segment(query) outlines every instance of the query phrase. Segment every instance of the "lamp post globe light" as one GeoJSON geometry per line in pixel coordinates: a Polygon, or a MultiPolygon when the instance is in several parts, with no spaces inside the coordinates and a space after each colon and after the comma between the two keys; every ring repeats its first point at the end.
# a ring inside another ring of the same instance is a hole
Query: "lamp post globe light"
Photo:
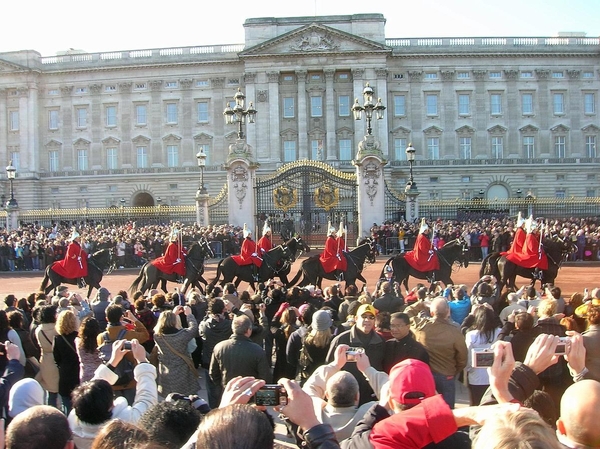
{"type": "Polygon", "coordinates": [[[13,165],[11,160],[9,164],[6,168],[6,173],[10,183],[10,198],[6,206],[14,208],[18,207],[18,203],[14,196],[14,188],[13,183],[15,179],[16,175],[16,169],[13,165]]]}
{"type": "Polygon", "coordinates": [[[235,104],[233,108],[228,104],[223,113],[226,124],[238,124],[238,132],[237,136],[240,141],[244,138],[243,125],[247,116],[248,123],[255,123],[256,110],[251,101],[248,107],[244,109],[245,96],[242,92],[239,87],[234,97],[235,104]]]}
{"type": "Polygon", "coordinates": [[[361,120],[363,110],[365,113],[367,124],[367,134],[368,136],[372,135],[372,128],[371,124],[374,111],[376,114],[376,118],[379,120],[383,119],[384,115],[384,111],[386,108],[382,103],[381,98],[378,98],[377,104],[373,104],[374,89],[367,82],[363,92],[364,101],[363,105],[359,104],[358,98],[356,98],[352,110],[355,120],[361,120]]]}
{"type": "Polygon", "coordinates": [[[16,176],[16,167],[13,166],[12,159],[9,164],[6,168],[6,172],[10,185],[10,198],[7,202],[5,206],[7,213],[6,220],[6,226],[7,230],[17,229],[18,225],[18,203],[14,196],[14,188],[13,184],[16,176]]]}
{"type": "Polygon", "coordinates": [[[195,196],[196,204],[196,221],[199,226],[203,227],[209,225],[208,206],[208,201],[209,195],[204,183],[204,171],[206,164],[207,155],[202,147],[196,155],[198,165],[201,173],[200,184],[195,196]]]}
{"type": "Polygon", "coordinates": [[[420,193],[414,180],[413,171],[413,167],[415,160],[416,151],[410,142],[405,151],[407,159],[409,163],[409,179],[405,187],[405,192],[408,202],[406,209],[406,221],[413,222],[418,218],[418,209],[417,198],[420,193]]]}
{"type": "Polygon", "coordinates": [[[201,173],[199,190],[201,194],[205,194],[208,192],[207,191],[204,184],[204,172],[206,165],[207,154],[205,153],[203,148],[201,148],[199,152],[196,154],[197,162],[199,168],[201,173]]]}

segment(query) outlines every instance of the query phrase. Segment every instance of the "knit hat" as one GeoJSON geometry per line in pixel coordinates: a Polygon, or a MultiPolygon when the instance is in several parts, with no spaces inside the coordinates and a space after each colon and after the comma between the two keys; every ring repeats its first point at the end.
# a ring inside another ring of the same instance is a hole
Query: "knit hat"
{"type": "Polygon", "coordinates": [[[410,405],[415,405],[420,403],[423,399],[434,396],[436,393],[434,380],[429,366],[420,360],[408,358],[398,363],[391,369],[389,376],[390,397],[399,404],[410,405]]]}
{"type": "Polygon", "coordinates": [[[31,378],[24,378],[15,383],[10,390],[8,403],[9,409],[9,416],[13,418],[24,411],[34,406],[41,405],[45,403],[44,399],[45,395],[44,391],[40,384],[35,380],[31,378]]]}
{"type": "Polygon", "coordinates": [[[103,301],[108,299],[110,295],[110,294],[109,290],[103,287],[99,289],[97,295],[99,300],[103,301]]]}
{"type": "Polygon", "coordinates": [[[319,331],[324,331],[328,329],[333,325],[333,321],[331,316],[329,312],[325,310],[319,310],[313,314],[311,326],[314,330],[319,331]]]}

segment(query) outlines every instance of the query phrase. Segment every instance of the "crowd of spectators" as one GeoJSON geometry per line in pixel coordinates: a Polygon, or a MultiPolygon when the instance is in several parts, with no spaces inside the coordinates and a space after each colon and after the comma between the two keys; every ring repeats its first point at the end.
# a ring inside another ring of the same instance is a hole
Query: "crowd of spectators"
{"type": "MultiPolygon", "coordinates": [[[[6,448],[239,448],[258,449],[275,447],[274,420],[281,419],[288,431],[288,437],[302,448],[525,447],[600,447],[600,432],[593,420],[600,398],[600,288],[590,288],[564,298],[559,286],[547,286],[541,291],[525,286],[517,291],[499,292],[496,278],[486,275],[473,285],[419,285],[405,293],[386,269],[373,291],[333,283],[322,290],[314,286],[289,287],[274,279],[259,285],[257,292],[239,291],[233,284],[211,287],[204,294],[194,289],[184,296],[178,293],[110,291],[103,287],[91,299],[60,285],[52,296],[34,292],[25,299],[6,294],[0,316],[0,401],[7,412],[6,448]],[[461,380],[468,386],[470,406],[455,409],[456,385],[461,380]],[[481,427],[478,437],[468,432],[471,426],[481,427]]],[[[89,251],[122,242],[146,243],[143,260],[158,255],[171,227],[130,225],[79,228],[89,251]]],[[[47,229],[26,226],[3,236],[4,243],[39,241],[53,246],[69,237],[70,226],[47,229]]],[[[477,223],[437,222],[435,242],[469,236],[471,231],[512,229],[512,223],[483,222],[477,223]]],[[[235,252],[241,229],[227,226],[202,229],[195,226],[181,226],[184,242],[198,239],[221,240],[227,234],[230,252],[235,252]]],[[[570,239],[573,231],[598,235],[597,221],[549,221],[549,231],[570,239]]],[[[407,223],[383,225],[389,229],[412,229],[407,223]]]]}
{"type": "Polygon", "coordinates": [[[289,288],[274,280],[259,285],[257,292],[238,291],[233,284],[209,288],[205,295],[194,289],[185,296],[178,293],[109,291],[102,287],[92,299],[60,286],[52,297],[37,292],[20,299],[8,294],[0,311],[0,341],[5,341],[0,360],[4,372],[0,386],[0,399],[7,410],[6,447],[150,448],[239,447],[254,449],[274,447],[274,420],[283,419],[289,438],[303,448],[521,447],[514,442],[543,442],[544,447],[598,447],[600,436],[592,420],[581,418],[596,409],[600,393],[600,364],[597,353],[600,321],[600,287],[564,298],[559,286],[547,286],[542,292],[525,286],[515,292],[499,292],[496,279],[486,275],[473,285],[434,285],[432,290],[420,284],[409,292],[402,292],[387,270],[374,291],[332,283],[322,291],[315,286],[289,288]],[[468,387],[471,406],[455,409],[456,385],[460,377],[468,387]],[[478,437],[468,434],[469,426],[482,426],[478,437]]]}

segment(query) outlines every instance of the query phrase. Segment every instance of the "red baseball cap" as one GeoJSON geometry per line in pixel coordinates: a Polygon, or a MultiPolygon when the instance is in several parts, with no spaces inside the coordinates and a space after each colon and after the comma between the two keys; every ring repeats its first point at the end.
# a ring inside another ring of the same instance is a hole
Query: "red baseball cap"
{"type": "Polygon", "coordinates": [[[429,366],[425,363],[416,359],[406,359],[396,364],[391,370],[389,376],[390,390],[391,398],[398,403],[406,405],[415,405],[420,403],[423,399],[434,396],[436,393],[434,380],[429,366]]]}

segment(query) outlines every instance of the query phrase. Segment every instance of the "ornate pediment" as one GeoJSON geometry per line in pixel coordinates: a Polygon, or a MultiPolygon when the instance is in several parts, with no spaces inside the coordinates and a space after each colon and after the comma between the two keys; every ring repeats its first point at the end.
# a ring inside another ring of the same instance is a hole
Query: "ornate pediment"
{"type": "Polygon", "coordinates": [[[436,126],[431,126],[423,130],[423,133],[426,135],[440,135],[443,131],[444,130],[436,126]]]}
{"type": "Polygon", "coordinates": [[[522,133],[535,133],[539,131],[539,128],[533,125],[529,124],[520,128],[519,131],[522,133]]]}
{"type": "Polygon", "coordinates": [[[202,132],[194,136],[193,139],[197,141],[201,141],[212,140],[213,138],[214,137],[206,133],[202,132]]]}
{"type": "Polygon", "coordinates": [[[507,132],[507,128],[503,126],[499,125],[495,125],[491,127],[486,130],[491,134],[504,134],[507,132]]]}
{"type": "Polygon", "coordinates": [[[50,149],[54,149],[59,148],[63,145],[62,142],[59,141],[54,139],[52,139],[46,143],[45,146],[46,148],[50,149]]]}
{"type": "Polygon", "coordinates": [[[391,130],[391,134],[395,136],[399,135],[404,136],[406,136],[410,134],[411,132],[411,130],[402,126],[399,126],[391,130]]]}
{"type": "Polygon", "coordinates": [[[79,138],[73,142],[73,146],[89,146],[91,143],[92,142],[83,138],[79,138]]]}
{"type": "Polygon", "coordinates": [[[22,72],[28,70],[27,68],[20,65],[1,59],[0,60],[0,73],[18,72],[22,72]]]}
{"type": "Polygon", "coordinates": [[[138,135],[132,139],[132,142],[135,144],[147,144],[149,143],[151,139],[150,138],[143,135],[138,135]]]}
{"type": "Polygon", "coordinates": [[[163,141],[171,140],[175,140],[179,141],[182,140],[182,137],[172,133],[169,133],[162,138],[163,141]]]}
{"type": "Polygon", "coordinates": [[[581,129],[584,133],[598,133],[600,130],[600,128],[597,126],[593,124],[591,124],[586,126],[581,129]]]}
{"type": "Polygon", "coordinates": [[[465,125],[455,130],[456,133],[461,134],[474,134],[476,130],[472,127],[468,125],[465,125]]]}
{"type": "Polygon", "coordinates": [[[102,143],[106,145],[116,145],[120,144],[121,140],[117,138],[112,136],[110,136],[102,140],[102,143]]]}
{"type": "Polygon", "coordinates": [[[570,128],[562,124],[560,124],[550,128],[550,130],[552,133],[563,134],[568,133],[570,130],[570,128]]]}
{"type": "Polygon", "coordinates": [[[339,53],[386,52],[391,52],[390,48],[382,44],[320,24],[314,23],[288,32],[242,51],[239,57],[253,57],[283,55],[307,55],[339,53]]]}

